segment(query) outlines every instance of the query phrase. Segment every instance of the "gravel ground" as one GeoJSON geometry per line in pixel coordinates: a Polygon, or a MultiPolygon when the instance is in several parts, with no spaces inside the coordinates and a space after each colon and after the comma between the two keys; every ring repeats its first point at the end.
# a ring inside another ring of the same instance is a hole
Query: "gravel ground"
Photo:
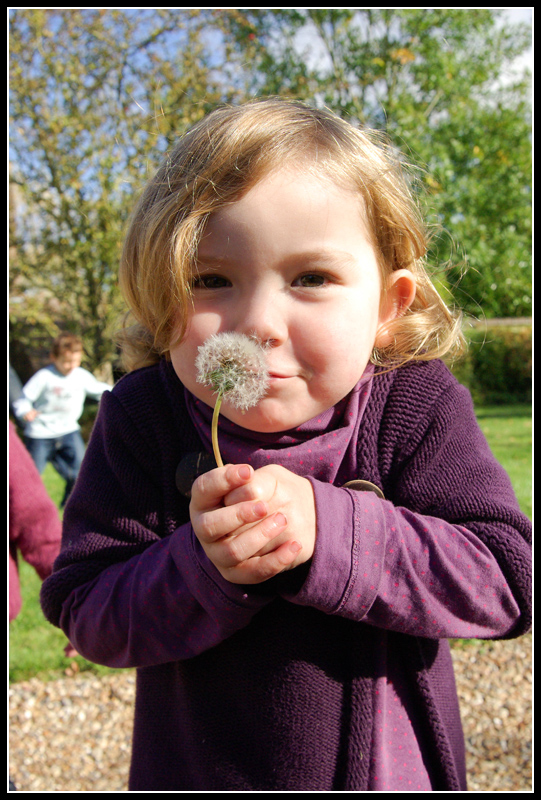
{"type": "MultiPolygon", "coordinates": [[[[130,756],[135,676],[134,671],[123,671],[98,678],[75,672],[63,679],[45,683],[35,679],[11,685],[9,693],[10,746],[9,763],[10,776],[19,791],[91,792],[106,791],[126,791],[130,756]]],[[[531,732],[532,644],[530,635],[517,640],[472,643],[452,648],[466,740],[470,791],[532,791],[531,764],[531,732]]]]}

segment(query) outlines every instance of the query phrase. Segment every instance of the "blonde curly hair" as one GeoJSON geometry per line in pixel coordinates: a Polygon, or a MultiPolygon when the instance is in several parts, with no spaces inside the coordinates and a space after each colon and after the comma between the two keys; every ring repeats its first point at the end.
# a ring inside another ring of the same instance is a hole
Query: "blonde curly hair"
{"type": "Polygon", "coordinates": [[[426,269],[427,234],[397,151],[376,131],[360,129],[329,111],[278,98],[270,98],[214,110],[178,141],[145,188],[133,212],[124,245],[120,269],[120,284],[130,310],[119,335],[125,368],[130,370],[151,364],[168,355],[170,349],[185,333],[191,302],[190,278],[196,265],[198,245],[210,214],[237,200],[273,169],[296,164],[362,195],[384,288],[389,273],[406,267],[415,275],[417,289],[415,300],[405,313],[391,323],[392,344],[372,353],[372,363],[393,368],[411,360],[427,360],[462,351],[461,316],[450,311],[432,283],[426,269]]]}

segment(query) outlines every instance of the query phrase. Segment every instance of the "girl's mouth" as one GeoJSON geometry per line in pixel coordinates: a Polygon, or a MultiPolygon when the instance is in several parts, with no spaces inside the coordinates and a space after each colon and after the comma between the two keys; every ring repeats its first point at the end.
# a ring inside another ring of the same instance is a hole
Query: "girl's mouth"
{"type": "Polygon", "coordinates": [[[286,380],[294,376],[280,373],[272,372],[268,372],[268,377],[270,381],[275,380],[286,380]]]}

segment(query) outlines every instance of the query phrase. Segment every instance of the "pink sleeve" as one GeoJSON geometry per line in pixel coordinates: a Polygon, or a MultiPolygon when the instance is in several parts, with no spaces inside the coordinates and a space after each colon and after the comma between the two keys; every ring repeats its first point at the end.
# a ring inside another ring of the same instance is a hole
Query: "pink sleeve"
{"type": "Polygon", "coordinates": [[[47,492],[31,457],[16,433],[14,426],[10,422],[9,433],[9,530],[10,548],[18,550],[23,558],[34,567],[42,579],[48,576],[52,570],[53,563],[60,550],[61,540],[61,523],[57,509],[47,492]]]}

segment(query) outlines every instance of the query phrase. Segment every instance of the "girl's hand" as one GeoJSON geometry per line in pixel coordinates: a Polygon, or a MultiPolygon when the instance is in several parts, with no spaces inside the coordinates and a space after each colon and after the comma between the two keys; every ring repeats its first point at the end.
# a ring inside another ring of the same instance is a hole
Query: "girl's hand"
{"type": "Polygon", "coordinates": [[[190,514],[194,531],[207,555],[224,577],[234,583],[249,584],[260,583],[287,569],[297,566],[312,557],[316,533],[315,505],[312,488],[308,481],[277,465],[271,465],[255,471],[249,465],[228,465],[201,475],[193,484],[190,514]]]}

